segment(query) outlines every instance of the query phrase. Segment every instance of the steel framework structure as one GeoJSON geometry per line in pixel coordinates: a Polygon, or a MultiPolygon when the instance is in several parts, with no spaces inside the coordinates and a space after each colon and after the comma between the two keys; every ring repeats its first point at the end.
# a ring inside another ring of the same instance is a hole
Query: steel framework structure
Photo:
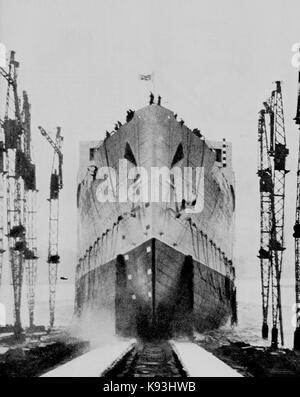
{"type": "MultiPolygon", "coordinates": [[[[300,352],[300,133],[299,136],[299,150],[298,155],[297,178],[296,205],[294,232],[293,236],[295,239],[295,284],[296,306],[296,326],[294,334],[294,349],[300,352]]],[[[299,127],[300,132],[300,69],[298,75],[298,93],[297,108],[296,117],[294,118],[295,122],[299,127]]]]}
{"type": "Polygon", "coordinates": [[[289,152],[286,146],[286,138],[284,116],[282,95],[281,82],[275,81],[276,88],[272,92],[270,103],[271,110],[270,127],[270,156],[272,156],[274,161],[273,170],[274,192],[272,196],[272,203],[273,209],[272,214],[273,218],[272,231],[270,246],[273,258],[273,264],[271,272],[272,286],[272,321],[273,325],[272,332],[272,347],[278,347],[278,321],[280,326],[281,344],[284,345],[283,322],[282,316],[281,293],[281,278],[282,270],[284,245],[285,197],[285,178],[288,171],[286,168],[286,158],[289,152]]]}
{"type": "Polygon", "coordinates": [[[41,133],[50,144],[54,151],[53,158],[50,181],[49,212],[49,230],[48,253],[48,260],[49,292],[49,303],[50,321],[49,325],[51,330],[54,326],[55,314],[55,310],[56,290],[58,266],[60,259],[58,248],[59,238],[59,193],[63,186],[62,169],[63,156],[62,151],[62,144],[63,138],[61,135],[61,130],[58,126],[55,139],[54,141],[43,127],[38,127],[41,133]]]}
{"type": "Polygon", "coordinates": [[[268,138],[266,129],[265,116],[266,111],[263,109],[259,112],[258,127],[259,161],[258,168],[258,175],[260,179],[260,248],[258,256],[260,260],[262,296],[262,312],[263,316],[262,333],[262,338],[268,338],[268,318],[269,300],[270,278],[272,263],[272,257],[270,251],[270,241],[272,225],[272,209],[271,196],[273,192],[273,186],[272,171],[269,153],[268,138]]]}
{"type": "MultiPolygon", "coordinates": [[[[28,264],[29,259],[36,259],[36,253],[34,256],[31,246],[30,240],[36,240],[36,234],[35,239],[27,233],[32,233],[27,225],[31,224],[31,210],[36,208],[29,203],[32,201],[27,199],[32,196],[32,191],[36,192],[35,181],[35,167],[31,160],[30,149],[30,108],[26,93],[23,93],[23,109],[21,114],[20,107],[20,101],[17,88],[17,72],[19,64],[15,59],[15,52],[11,50],[8,71],[0,66],[0,73],[8,82],[6,98],[5,116],[2,125],[4,132],[4,143],[3,152],[5,159],[5,170],[2,174],[3,183],[3,187],[6,181],[6,190],[2,197],[6,197],[6,210],[7,214],[6,219],[7,224],[8,254],[11,271],[14,297],[15,333],[16,337],[21,337],[22,333],[21,316],[21,299],[24,269],[25,263],[28,264]],[[10,105],[11,97],[11,91],[13,94],[13,110],[10,105]]],[[[29,309],[31,319],[30,324],[33,325],[34,289],[35,281],[30,283],[31,305],[29,309]]],[[[31,264],[28,268],[32,268],[31,264]]]]}
{"type": "MultiPolygon", "coordinates": [[[[3,151],[2,154],[0,152],[0,162],[1,160],[0,166],[1,170],[0,171],[0,286],[1,288],[2,276],[3,265],[5,249],[4,247],[5,229],[4,230],[5,224],[4,214],[5,212],[5,181],[4,164],[3,151]]],[[[0,144],[3,148],[4,146],[4,142],[0,140],[0,144]]]]}
{"type": "Polygon", "coordinates": [[[5,212],[5,188],[6,190],[5,183],[5,144],[3,128],[3,124],[0,120],[0,288],[1,288],[4,257],[5,249],[4,241],[5,239],[5,220],[4,216],[5,212]]]}
{"type": "Polygon", "coordinates": [[[20,307],[21,309],[21,297],[23,278],[23,251],[26,245],[25,236],[25,209],[24,180],[16,169],[16,165],[18,154],[22,153],[23,145],[23,131],[20,110],[20,105],[17,90],[17,71],[19,64],[15,59],[15,52],[11,50],[8,73],[1,67],[1,74],[7,81],[8,85],[7,90],[5,116],[3,126],[4,127],[5,141],[7,180],[6,187],[7,227],[8,247],[9,261],[11,268],[12,280],[14,296],[15,335],[20,338],[22,331],[20,307]],[[10,98],[11,91],[13,92],[14,108],[14,114],[13,119],[9,118],[10,98]]]}
{"type": "Polygon", "coordinates": [[[26,275],[27,289],[27,300],[29,315],[29,328],[32,329],[34,325],[35,294],[37,274],[37,241],[36,218],[36,194],[37,196],[36,183],[35,166],[32,162],[31,145],[31,125],[30,106],[27,94],[24,90],[23,95],[23,101],[22,120],[24,131],[24,152],[26,157],[29,161],[28,167],[31,167],[31,174],[26,186],[25,193],[26,217],[26,249],[24,253],[26,275]]]}
{"type": "Polygon", "coordinates": [[[278,323],[280,329],[281,343],[283,346],[284,342],[281,297],[281,277],[283,260],[284,242],[284,220],[285,198],[285,178],[288,171],[286,168],[286,158],[289,152],[286,146],[286,138],[282,97],[281,82],[275,81],[275,90],[272,91],[270,99],[264,103],[265,109],[260,113],[259,130],[259,136],[264,136],[265,145],[261,141],[260,152],[260,159],[262,168],[267,158],[270,165],[267,165],[268,172],[263,174],[265,178],[267,174],[269,180],[267,192],[262,189],[262,180],[260,173],[261,182],[260,187],[261,201],[261,247],[260,254],[262,281],[262,292],[263,322],[262,335],[264,338],[268,337],[268,326],[267,324],[270,289],[270,278],[271,283],[272,323],[272,337],[271,344],[273,348],[278,348],[278,323]],[[268,117],[268,128],[266,128],[266,117],[268,117]],[[267,237],[262,237],[266,234],[267,237]]]}

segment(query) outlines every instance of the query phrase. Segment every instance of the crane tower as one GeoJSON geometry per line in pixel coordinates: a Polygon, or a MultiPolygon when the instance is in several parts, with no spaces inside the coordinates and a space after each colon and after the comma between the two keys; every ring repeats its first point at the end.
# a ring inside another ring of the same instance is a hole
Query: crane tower
{"type": "Polygon", "coordinates": [[[4,250],[3,240],[4,220],[4,201],[6,197],[8,256],[11,269],[14,298],[15,330],[16,337],[21,337],[22,331],[20,310],[24,268],[25,264],[28,284],[29,325],[33,325],[34,300],[36,273],[36,248],[35,213],[35,203],[36,185],[35,166],[32,161],[31,154],[30,107],[26,92],[23,92],[23,107],[21,112],[21,102],[18,95],[17,86],[17,73],[19,64],[15,59],[15,52],[11,50],[8,71],[0,66],[0,74],[6,79],[8,84],[6,98],[5,117],[1,125],[4,132],[1,136],[0,143],[0,204],[1,208],[0,231],[0,253],[2,257],[4,250]],[[14,95],[11,99],[11,90],[14,95]],[[13,100],[13,107],[10,106],[13,100]]]}
{"type": "Polygon", "coordinates": [[[29,329],[33,329],[34,325],[35,293],[37,273],[37,241],[36,218],[36,194],[37,196],[36,182],[35,165],[32,161],[31,144],[31,123],[30,106],[27,94],[24,90],[23,95],[22,121],[24,132],[24,152],[28,163],[27,166],[28,171],[25,186],[25,196],[26,216],[25,220],[26,224],[26,249],[24,250],[25,270],[27,285],[27,299],[29,315],[29,329]]]}
{"type": "Polygon", "coordinates": [[[262,310],[263,314],[262,337],[267,339],[269,330],[268,325],[269,294],[270,284],[270,278],[272,263],[272,259],[270,249],[270,240],[272,225],[272,212],[271,197],[273,190],[272,170],[268,147],[268,137],[266,127],[265,116],[266,110],[262,109],[259,114],[258,127],[259,159],[258,171],[257,173],[260,179],[260,248],[258,257],[260,258],[262,294],[262,310]]]}
{"type": "Polygon", "coordinates": [[[62,144],[63,138],[61,135],[61,130],[58,126],[55,139],[54,141],[43,127],[38,127],[42,135],[47,139],[54,151],[51,174],[50,181],[49,212],[49,230],[48,253],[48,259],[49,293],[50,329],[54,327],[55,313],[55,309],[56,289],[58,265],[60,260],[58,249],[59,213],[59,193],[63,186],[62,169],[63,158],[62,149],[62,144]]]}
{"type": "Polygon", "coordinates": [[[5,221],[4,217],[5,209],[5,161],[4,163],[5,155],[5,148],[4,136],[2,126],[3,128],[3,124],[1,121],[0,138],[0,287],[1,289],[2,275],[3,265],[5,249],[4,250],[5,226],[5,221]]]}
{"type": "Polygon", "coordinates": [[[263,104],[265,108],[260,114],[259,129],[259,135],[260,149],[259,153],[260,159],[260,166],[258,174],[260,178],[261,216],[261,245],[259,256],[261,264],[262,286],[263,325],[262,334],[264,338],[268,337],[268,325],[267,325],[270,288],[271,286],[272,320],[272,347],[278,348],[278,323],[280,328],[281,344],[284,344],[281,298],[281,277],[283,260],[284,244],[284,219],[285,197],[285,176],[288,171],[286,168],[286,158],[289,152],[286,146],[286,138],[281,85],[281,81],[275,81],[275,87],[268,101],[263,104]]]}
{"type": "Polygon", "coordinates": [[[1,74],[7,81],[8,85],[7,89],[5,115],[3,125],[4,133],[6,165],[6,190],[7,226],[8,248],[9,261],[11,269],[14,298],[14,309],[15,321],[14,328],[16,337],[21,337],[22,331],[20,307],[21,309],[21,296],[23,279],[24,251],[26,247],[25,230],[25,177],[26,167],[23,167],[25,159],[24,148],[24,134],[20,110],[20,104],[17,89],[17,71],[19,64],[15,59],[15,52],[11,50],[9,63],[8,72],[1,67],[0,70],[1,74]],[[13,115],[9,117],[11,90],[13,93],[13,100],[14,104],[13,115]]]}
{"type": "MultiPolygon", "coordinates": [[[[300,352],[300,133],[299,135],[299,151],[298,156],[297,179],[296,209],[295,219],[294,232],[293,236],[295,239],[295,281],[296,303],[296,328],[294,334],[294,349],[300,352]]],[[[300,131],[300,69],[298,75],[298,96],[296,117],[294,118],[295,122],[299,127],[299,133],[300,131]]]]}

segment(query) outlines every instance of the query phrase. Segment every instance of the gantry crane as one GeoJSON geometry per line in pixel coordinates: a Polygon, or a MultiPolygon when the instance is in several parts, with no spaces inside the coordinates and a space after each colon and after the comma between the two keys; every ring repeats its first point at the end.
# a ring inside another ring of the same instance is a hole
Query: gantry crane
{"type": "Polygon", "coordinates": [[[63,186],[62,167],[63,160],[62,145],[63,138],[61,135],[61,131],[60,127],[57,127],[55,142],[48,133],[39,125],[39,129],[41,133],[48,141],[54,150],[50,182],[49,213],[49,226],[48,261],[49,287],[49,299],[50,321],[50,329],[52,329],[54,325],[55,315],[55,307],[56,289],[58,265],[60,261],[60,257],[58,251],[58,238],[59,216],[59,193],[63,186]]]}
{"type": "Polygon", "coordinates": [[[257,173],[260,179],[259,189],[260,191],[260,248],[258,256],[260,260],[261,274],[262,298],[262,312],[263,316],[262,333],[262,337],[267,339],[269,330],[268,325],[269,294],[270,286],[270,278],[272,263],[272,256],[270,250],[270,243],[272,224],[272,209],[271,198],[273,191],[273,187],[272,168],[269,153],[268,138],[265,117],[266,110],[262,109],[259,114],[258,125],[259,162],[257,173]]]}
{"type": "MultiPolygon", "coordinates": [[[[261,210],[261,237],[264,233],[265,222],[262,218],[268,213],[269,228],[267,233],[269,240],[268,248],[265,253],[261,251],[259,256],[261,260],[262,272],[263,321],[263,337],[267,337],[268,331],[267,325],[269,292],[270,284],[268,277],[270,277],[271,281],[272,311],[272,337],[271,344],[273,348],[278,348],[278,322],[280,328],[281,344],[284,344],[281,298],[281,279],[284,245],[284,218],[285,196],[285,176],[288,171],[286,168],[286,158],[289,152],[286,146],[286,141],[284,117],[281,85],[280,81],[275,81],[276,89],[272,91],[270,99],[264,103],[265,108],[261,116],[264,129],[266,126],[266,115],[269,122],[265,133],[266,137],[266,142],[269,142],[268,154],[271,166],[269,174],[271,182],[268,203],[268,208],[261,210]],[[266,262],[269,260],[269,268],[266,262]],[[263,259],[261,253],[265,256],[263,259]]],[[[263,165],[264,160],[261,156],[266,156],[265,149],[260,149],[261,162],[263,165]]],[[[261,201],[264,193],[260,184],[261,201]]],[[[265,239],[263,243],[261,238],[261,244],[266,244],[265,239]]],[[[259,129],[262,128],[259,123],[259,129]]]]}
{"type": "MultiPolygon", "coordinates": [[[[293,236],[295,239],[295,281],[296,303],[296,326],[294,334],[294,349],[300,352],[300,133],[299,135],[299,149],[298,156],[297,179],[297,185],[296,206],[295,223],[294,228],[294,232],[293,236]]],[[[298,75],[298,96],[296,117],[294,118],[295,122],[299,127],[299,133],[300,131],[300,69],[298,75]]]]}

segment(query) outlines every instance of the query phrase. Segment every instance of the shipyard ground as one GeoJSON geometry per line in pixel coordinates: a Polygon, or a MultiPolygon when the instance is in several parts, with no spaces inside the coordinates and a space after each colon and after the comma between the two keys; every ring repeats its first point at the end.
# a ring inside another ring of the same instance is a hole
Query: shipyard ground
{"type": "Polygon", "coordinates": [[[109,346],[103,346],[95,349],[91,349],[89,342],[72,337],[65,330],[59,329],[49,334],[44,331],[28,333],[24,342],[17,344],[11,332],[0,333],[0,377],[34,377],[39,376],[56,377],[65,376],[70,377],[91,376],[95,377],[99,376],[116,377],[129,376],[183,377],[193,376],[206,377],[234,377],[238,376],[251,377],[300,377],[300,354],[288,349],[273,350],[265,347],[253,346],[240,340],[232,339],[227,337],[221,338],[212,331],[198,336],[192,341],[185,340],[165,342],[163,341],[137,342],[133,340],[120,340],[109,346]]]}
{"type": "Polygon", "coordinates": [[[263,346],[252,345],[241,340],[226,338],[219,338],[219,332],[216,338],[215,332],[208,332],[196,338],[196,343],[228,365],[246,377],[257,377],[261,378],[276,377],[300,377],[300,353],[289,349],[280,348],[276,350],[263,346]]]}
{"type": "Polygon", "coordinates": [[[117,339],[109,344],[95,349],[46,373],[42,376],[51,377],[96,377],[119,378],[144,377],[167,378],[179,377],[183,378],[192,377],[215,377],[217,372],[219,376],[228,377],[238,377],[242,375],[199,346],[192,342],[156,340],[147,341],[125,340],[117,339]]]}
{"type": "Polygon", "coordinates": [[[48,371],[56,366],[61,365],[65,362],[71,360],[84,353],[90,348],[89,343],[70,336],[68,333],[61,329],[58,329],[48,334],[46,331],[34,332],[29,332],[25,334],[25,339],[21,342],[17,342],[12,332],[0,333],[0,377],[32,377],[39,376],[48,371]]]}

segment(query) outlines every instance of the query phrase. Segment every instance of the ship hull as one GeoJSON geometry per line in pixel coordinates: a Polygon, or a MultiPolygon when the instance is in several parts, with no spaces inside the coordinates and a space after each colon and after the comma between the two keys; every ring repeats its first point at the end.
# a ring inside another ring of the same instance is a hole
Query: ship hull
{"type": "Polygon", "coordinates": [[[101,319],[105,318],[105,327],[111,326],[111,332],[124,336],[155,337],[167,337],[183,335],[191,335],[195,331],[201,331],[218,327],[225,324],[231,314],[235,299],[233,283],[225,276],[188,256],[181,253],[157,239],[151,239],[140,246],[117,258],[90,271],[77,281],[76,292],[76,305],[78,318],[85,319],[87,314],[93,318],[95,323],[101,323],[101,319]],[[110,324],[106,323],[109,317],[110,324]]]}
{"type": "Polygon", "coordinates": [[[81,144],[77,194],[78,218],[78,258],[76,272],[76,297],[75,308],[77,316],[85,328],[105,328],[107,334],[115,334],[149,336],[157,334],[170,336],[219,327],[226,322],[230,314],[236,320],[234,250],[235,212],[234,175],[232,168],[230,144],[222,142],[209,142],[177,121],[172,112],[160,106],[152,105],[135,112],[134,118],[101,143],[89,142],[81,144]],[[183,181],[187,169],[198,170],[198,177],[192,178],[188,185],[192,188],[192,196],[186,194],[183,181]],[[153,181],[153,171],[159,172],[159,178],[153,181]],[[175,180],[175,169],[183,178],[175,180]],[[128,195],[123,199],[123,188],[128,195]]]}

